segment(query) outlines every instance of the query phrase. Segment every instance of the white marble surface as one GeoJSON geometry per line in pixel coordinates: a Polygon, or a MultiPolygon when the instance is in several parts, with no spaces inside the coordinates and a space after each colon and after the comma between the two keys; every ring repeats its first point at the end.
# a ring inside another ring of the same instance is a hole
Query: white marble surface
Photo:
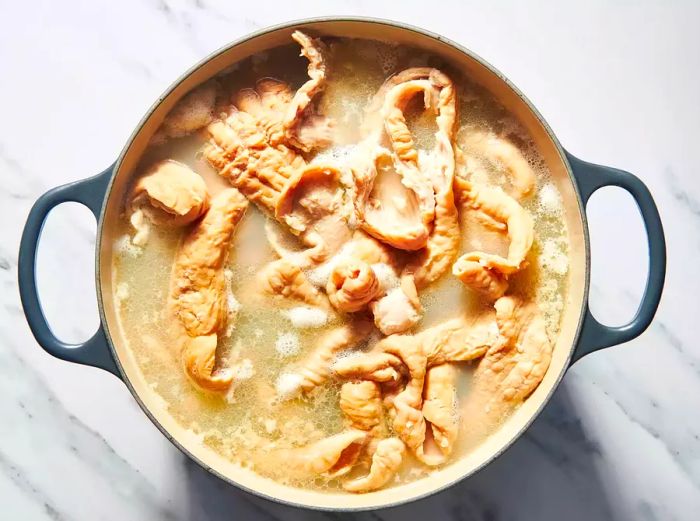
{"type": "MultiPolygon", "coordinates": [[[[146,0],[115,2],[1,2],[0,11],[0,323],[0,519],[125,520],[317,519],[343,517],[282,507],[248,495],[222,483],[187,460],[147,420],[123,385],[108,373],[57,361],[38,348],[23,318],[16,286],[17,251],[21,228],[32,202],[48,188],[94,174],[112,161],[147,107],[182,71],[214,49],[254,29],[290,19],[327,14],[355,14],[394,18],[439,32],[473,49],[509,76],[539,108],[567,148],[583,159],[625,168],[642,178],[654,194],[666,226],[669,254],[667,287],[656,322],[641,339],[587,357],[572,368],[542,416],[513,448],[477,476],[439,495],[406,507],[356,515],[357,519],[623,519],[696,520],[700,509],[700,351],[697,340],[700,244],[700,188],[696,159],[700,137],[700,35],[698,2],[579,2],[576,7],[550,3],[488,2],[402,2],[399,9],[380,1],[266,2],[263,15],[258,2],[146,0]]],[[[86,209],[66,204],[47,224],[40,259],[39,274],[46,309],[57,332],[67,340],[85,339],[98,324],[92,277],[94,222],[86,209]]],[[[596,197],[589,209],[593,229],[594,311],[608,322],[619,323],[630,316],[640,296],[646,267],[645,248],[640,221],[629,199],[614,190],[596,197]]]]}

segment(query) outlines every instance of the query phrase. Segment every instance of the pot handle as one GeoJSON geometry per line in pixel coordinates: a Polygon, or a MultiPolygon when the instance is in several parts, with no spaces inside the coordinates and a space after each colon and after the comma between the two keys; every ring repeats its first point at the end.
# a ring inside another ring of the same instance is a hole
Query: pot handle
{"type": "Polygon", "coordinates": [[[645,331],[653,319],[659,304],[664,284],[666,268],[666,248],[663,228],[658,210],[650,192],[641,180],[628,172],[583,161],[566,152],[577,185],[584,205],[587,205],[590,196],[598,189],[605,186],[616,186],[622,188],[632,195],[641,213],[646,230],[649,252],[649,271],[641,303],[635,315],[629,323],[615,327],[606,326],[598,322],[593,316],[587,302],[579,341],[572,357],[572,363],[584,356],[599,349],[626,342],[635,338],[645,331]]]}
{"type": "Polygon", "coordinates": [[[20,295],[25,315],[31,331],[38,343],[50,354],[61,359],[103,369],[121,378],[120,372],[112,356],[102,323],[91,339],[79,344],[68,344],[57,338],[50,329],[42,308],[37,290],[35,269],[37,248],[42,229],[48,214],[55,207],[65,202],[78,202],[88,207],[99,221],[102,206],[113,169],[113,165],[99,174],[90,178],[57,187],[43,194],[35,203],[29,213],[23,232],[20,245],[18,263],[18,278],[20,295]]]}

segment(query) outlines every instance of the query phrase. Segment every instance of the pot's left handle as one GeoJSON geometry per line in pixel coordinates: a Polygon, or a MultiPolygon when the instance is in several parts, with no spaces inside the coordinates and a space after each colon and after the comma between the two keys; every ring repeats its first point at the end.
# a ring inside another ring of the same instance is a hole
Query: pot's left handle
{"type": "Polygon", "coordinates": [[[666,248],[663,227],[658,210],[651,194],[642,181],[630,173],[621,170],[582,161],[567,152],[567,157],[570,163],[584,206],[595,191],[604,186],[617,186],[627,191],[634,198],[643,219],[649,248],[649,271],[640,306],[630,322],[622,326],[612,327],[601,324],[593,316],[587,303],[580,337],[572,359],[572,363],[584,356],[599,349],[629,341],[644,332],[651,322],[659,305],[664,284],[666,269],[666,248]]]}
{"type": "Polygon", "coordinates": [[[89,208],[95,216],[98,222],[102,206],[113,169],[113,165],[101,173],[93,177],[54,188],[41,196],[32,207],[26,222],[20,244],[18,263],[18,276],[20,295],[26,318],[30,328],[37,342],[50,354],[61,359],[103,369],[121,378],[120,372],[111,354],[102,323],[91,339],[79,344],[69,344],[60,340],[52,332],[42,309],[37,289],[35,268],[37,248],[42,229],[48,214],[55,207],[65,202],[78,202],[89,208]]]}

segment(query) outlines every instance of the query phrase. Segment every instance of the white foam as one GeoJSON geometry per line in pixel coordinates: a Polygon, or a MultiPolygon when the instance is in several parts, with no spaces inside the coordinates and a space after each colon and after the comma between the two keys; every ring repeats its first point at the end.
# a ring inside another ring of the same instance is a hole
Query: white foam
{"type": "Polygon", "coordinates": [[[298,353],[300,349],[300,341],[298,336],[294,333],[280,333],[275,343],[275,348],[280,355],[284,357],[292,356],[298,353]]]}
{"type": "Polygon", "coordinates": [[[547,183],[541,187],[538,193],[538,198],[539,206],[544,213],[554,214],[560,212],[562,205],[561,197],[555,186],[551,183],[547,183]]]}
{"type": "Polygon", "coordinates": [[[178,137],[187,135],[209,124],[213,118],[218,86],[215,82],[207,82],[197,87],[184,96],[171,111],[166,118],[163,125],[164,129],[170,137],[178,137]]]}
{"type": "Polygon", "coordinates": [[[234,316],[238,314],[241,308],[241,304],[236,298],[231,289],[233,280],[233,271],[227,268],[224,272],[225,277],[227,286],[227,307],[229,315],[234,316]]]}
{"type": "Polygon", "coordinates": [[[132,213],[129,219],[130,223],[136,232],[131,240],[133,245],[141,247],[145,246],[148,241],[150,234],[150,224],[144,213],[140,208],[132,213]]]}
{"type": "Polygon", "coordinates": [[[328,313],[321,309],[315,307],[305,306],[298,306],[282,311],[283,315],[290,320],[292,326],[298,329],[317,328],[324,326],[328,321],[328,313]]]}
{"type": "Polygon", "coordinates": [[[123,302],[129,298],[129,284],[125,282],[121,282],[117,284],[115,296],[119,305],[123,302]]]}
{"type": "Polygon", "coordinates": [[[272,434],[277,428],[277,421],[273,418],[268,418],[263,420],[263,423],[265,430],[268,434],[272,434]]]}
{"type": "Polygon", "coordinates": [[[347,165],[352,157],[356,152],[357,148],[357,144],[348,144],[346,145],[338,145],[332,146],[321,151],[313,158],[312,163],[315,164],[326,164],[330,161],[338,164],[342,171],[341,176],[345,173],[346,169],[342,169],[342,165],[347,165]]]}
{"type": "Polygon", "coordinates": [[[235,392],[240,383],[251,378],[255,375],[255,370],[252,361],[246,357],[226,370],[232,375],[233,379],[232,383],[226,395],[227,402],[232,404],[236,402],[235,392]]]}
{"type": "Polygon", "coordinates": [[[135,258],[140,256],[143,252],[143,248],[139,246],[132,244],[130,236],[126,234],[116,239],[114,244],[114,248],[118,255],[126,256],[135,258]]]}
{"type": "Polygon", "coordinates": [[[555,240],[548,240],[543,243],[539,258],[539,262],[542,267],[551,271],[559,275],[563,275],[568,272],[569,266],[568,257],[555,240]]]}
{"type": "Polygon", "coordinates": [[[300,393],[303,380],[302,376],[296,373],[281,373],[276,382],[275,386],[278,397],[283,400],[287,400],[295,397],[300,393]]]}

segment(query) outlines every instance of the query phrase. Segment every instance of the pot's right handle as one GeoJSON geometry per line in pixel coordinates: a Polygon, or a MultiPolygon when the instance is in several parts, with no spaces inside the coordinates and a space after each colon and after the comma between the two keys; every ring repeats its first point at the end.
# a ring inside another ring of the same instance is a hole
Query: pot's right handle
{"type": "Polygon", "coordinates": [[[80,344],[68,344],[57,338],[51,330],[42,309],[37,288],[35,271],[37,247],[44,223],[49,213],[54,207],[69,201],[81,203],[91,210],[98,222],[107,187],[112,175],[112,166],[103,172],[93,177],[54,188],[41,196],[35,203],[30,211],[21,239],[18,262],[18,280],[21,300],[28,324],[37,342],[50,354],[60,359],[104,369],[121,378],[120,373],[110,351],[102,324],[91,338],[80,344]]]}
{"type": "Polygon", "coordinates": [[[572,359],[572,363],[584,356],[599,349],[626,342],[640,335],[651,323],[659,304],[665,279],[666,263],[666,248],[663,227],[656,205],[648,189],[640,179],[627,172],[613,168],[594,164],[583,161],[566,152],[567,157],[572,169],[584,206],[595,191],[604,186],[616,186],[622,188],[632,195],[641,213],[646,231],[649,250],[649,272],[640,306],[632,320],[623,326],[612,327],[601,324],[593,316],[587,303],[580,337],[572,359]]]}

